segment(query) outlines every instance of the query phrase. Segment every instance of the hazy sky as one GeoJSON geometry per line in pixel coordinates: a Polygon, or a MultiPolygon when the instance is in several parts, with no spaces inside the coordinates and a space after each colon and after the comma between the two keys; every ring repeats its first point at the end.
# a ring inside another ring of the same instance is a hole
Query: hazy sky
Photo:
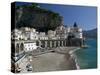
{"type": "MultiPolygon", "coordinates": [[[[93,29],[97,27],[97,8],[95,7],[84,6],[80,6],[66,5],[59,5],[55,4],[57,5],[51,4],[39,4],[41,8],[45,8],[46,9],[51,10],[58,13],[62,16],[63,16],[64,24],[65,25],[69,26],[73,26],[74,22],[78,22],[77,23],[79,26],[80,27],[84,28],[82,29],[84,30],[88,30],[93,29]]],[[[16,4],[22,5],[23,4],[27,4],[25,3],[18,3],[16,4]]]]}

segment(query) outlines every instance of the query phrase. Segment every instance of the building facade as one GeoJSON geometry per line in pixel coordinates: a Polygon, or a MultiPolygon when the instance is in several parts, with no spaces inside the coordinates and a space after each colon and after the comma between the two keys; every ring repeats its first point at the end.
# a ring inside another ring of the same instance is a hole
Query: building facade
{"type": "MultiPolygon", "coordinates": [[[[15,29],[12,33],[12,40],[20,41],[24,40],[22,41],[26,41],[22,44],[24,44],[23,49],[26,51],[31,51],[35,49],[36,49],[37,45],[37,43],[39,44],[39,46],[47,47],[51,47],[51,44],[56,46],[57,48],[59,45],[59,41],[66,41],[67,44],[63,46],[75,46],[69,43],[75,42],[78,43],[76,42],[80,43],[76,45],[79,46],[81,46],[82,43],[81,43],[83,39],[83,35],[82,30],[80,27],[79,28],[75,22],[74,25],[71,27],[66,27],[63,25],[59,26],[53,31],[54,30],[49,30],[47,33],[43,32],[37,32],[36,29],[33,28],[23,27],[19,29],[15,29]],[[75,41],[76,38],[78,41],[75,41]],[[35,41],[39,41],[37,42],[35,41]],[[28,42],[29,41],[31,42],[28,42]]],[[[64,42],[60,42],[61,44],[64,42]]],[[[20,48],[17,46],[16,44],[17,48],[20,48]]]]}
{"type": "Polygon", "coordinates": [[[25,52],[32,51],[37,48],[36,43],[37,42],[25,42],[24,45],[24,50],[25,52]]]}

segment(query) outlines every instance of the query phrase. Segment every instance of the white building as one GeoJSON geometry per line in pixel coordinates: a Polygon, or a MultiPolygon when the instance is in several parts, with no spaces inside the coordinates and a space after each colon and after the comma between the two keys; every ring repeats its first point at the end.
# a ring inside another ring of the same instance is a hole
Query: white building
{"type": "Polygon", "coordinates": [[[48,38],[51,39],[56,39],[56,31],[49,30],[48,33],[48,38]]]}
{"type": "Polygon", "coordinates": [[[66,39],[68,35],[69,29],[65,28],[62,24],[61,26],[57,27],[55,31],[56,31],[56,37],[59,39],[66,39]]]}
{"type": "Polygon", "coordinates": [[[82,29],[78,27],[71,27],[70,30],[70,32],[74,34],[75,38],[83,38],[83,36],[82,29]]]}
{"type": "Polygon", "coordinates": [[[30,40],[38,40],[38,32],[36,32],[36,31],[33,27],[30,32],[30,40]]]}
{"type": "Polygon", "coordinates": [[[69,33],[70,33],[74,34],[75,38],[83,38],[82,29],[78,27],[76,23],[75,22],[73,27],[66,27],[63,25],[59,26],[54,30],[56,31],[50,30],[49,29],[48,34],[44,33],[46,32],[41,32],[39,33],[35,30],[37,29],[27,27],[23,27],[19,29],[15,29],[12,33],[12,34],[11,38],[17,40],[42,40],[55,39],[66,39],[68,37],[69,33]]]}
{"type": "Polygon", "coordinates": [[[31,28],[27,27],[21,27],[20,30],[24,31],[22,32],[30,31],[31,28]]]}
{"type": "Polygon", "coordinates": [[[37,48],[36,43],[37,42],[25,42],[24,44],[24,48],[25,52],[32,51],[37,48]]]}
{"type": "Polygon", "coordinates": [[[38,40],[38,32],[35,31],[37,30],[33,28],[23,27],[19,29],[23,31],[22,36],[23,34],[23,39],[26,40],[38,40]]]}
{"type": "Polygon", "coordinates": [[[40,32],[38,36],[39,38],[39,40],[48,40],[48,36],[44,33],[46,32],[40,32]]]}
{"type": "Polygon", "coordinates": [[[14,40],[22,40],[23,38],[22,31],[17,29],[14,29],[11,34],[11,39],[14,40]]]}

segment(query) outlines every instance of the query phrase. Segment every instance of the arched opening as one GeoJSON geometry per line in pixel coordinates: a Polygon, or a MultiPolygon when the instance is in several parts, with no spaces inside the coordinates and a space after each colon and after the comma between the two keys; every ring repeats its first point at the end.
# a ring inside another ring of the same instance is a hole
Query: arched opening
{"type": "Polygon", "coordinates": [[[58,47],[58,39],[56,42],[56,47],[58,47]]]}
{"type": "Polygon", "coordinates": [[[19,44],[16,44],[16,47],[15,52],[18,53],[19,53],[19,44]]]}
{"type": "Polygon", "coordinates": [[[60,39],[60,48],[62,45],[62,41],[60,39]]]}
{"type": "Polygon", "coordinates": [[[39,46],[39,41],[36,41],[36,45],[39,46]]]}
{"type": "Polygon", "coordinates": [[[69,33],[67,40],[68,38],[68,46],[72,46],[72,39],[75,38],[75,35],[71,33],[69,33]]]}
{"type": "Polygon", "coordinates": [[[49,44],[50,41],[48,39],[47,43],[47,47],[50,47],[50,42],[49,44]]]}
{"type": "Polygon", "coordinates": [[[52,41],[52,47],[54,47],[54,41],[52,41]]]}
{"type": "Polygon", "coordinates": [[[24,46],[22,42],[20,46],[20,51],[23,51],[24,50],[24,46]]]}
{"type": "Polygon", "coordinates": [[[43,41],[41,41],[42,45],[41,46],[43,49],[45,46],[45,42],[43,41]]]}

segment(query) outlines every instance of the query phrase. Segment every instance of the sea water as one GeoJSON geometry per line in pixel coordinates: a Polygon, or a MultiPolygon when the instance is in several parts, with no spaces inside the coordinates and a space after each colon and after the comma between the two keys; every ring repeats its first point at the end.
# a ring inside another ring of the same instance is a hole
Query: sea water
{"type": "Polygon", "coordinates": [[[86,41],[85,39],[85,44],[88,45],[88,48],[84,48],[76,51],[75,54],[77,56],[77,60],[79,65],[81,69],[86,69],[97,68],[97,40],[95,39],[87,39],[86,41]]]}

